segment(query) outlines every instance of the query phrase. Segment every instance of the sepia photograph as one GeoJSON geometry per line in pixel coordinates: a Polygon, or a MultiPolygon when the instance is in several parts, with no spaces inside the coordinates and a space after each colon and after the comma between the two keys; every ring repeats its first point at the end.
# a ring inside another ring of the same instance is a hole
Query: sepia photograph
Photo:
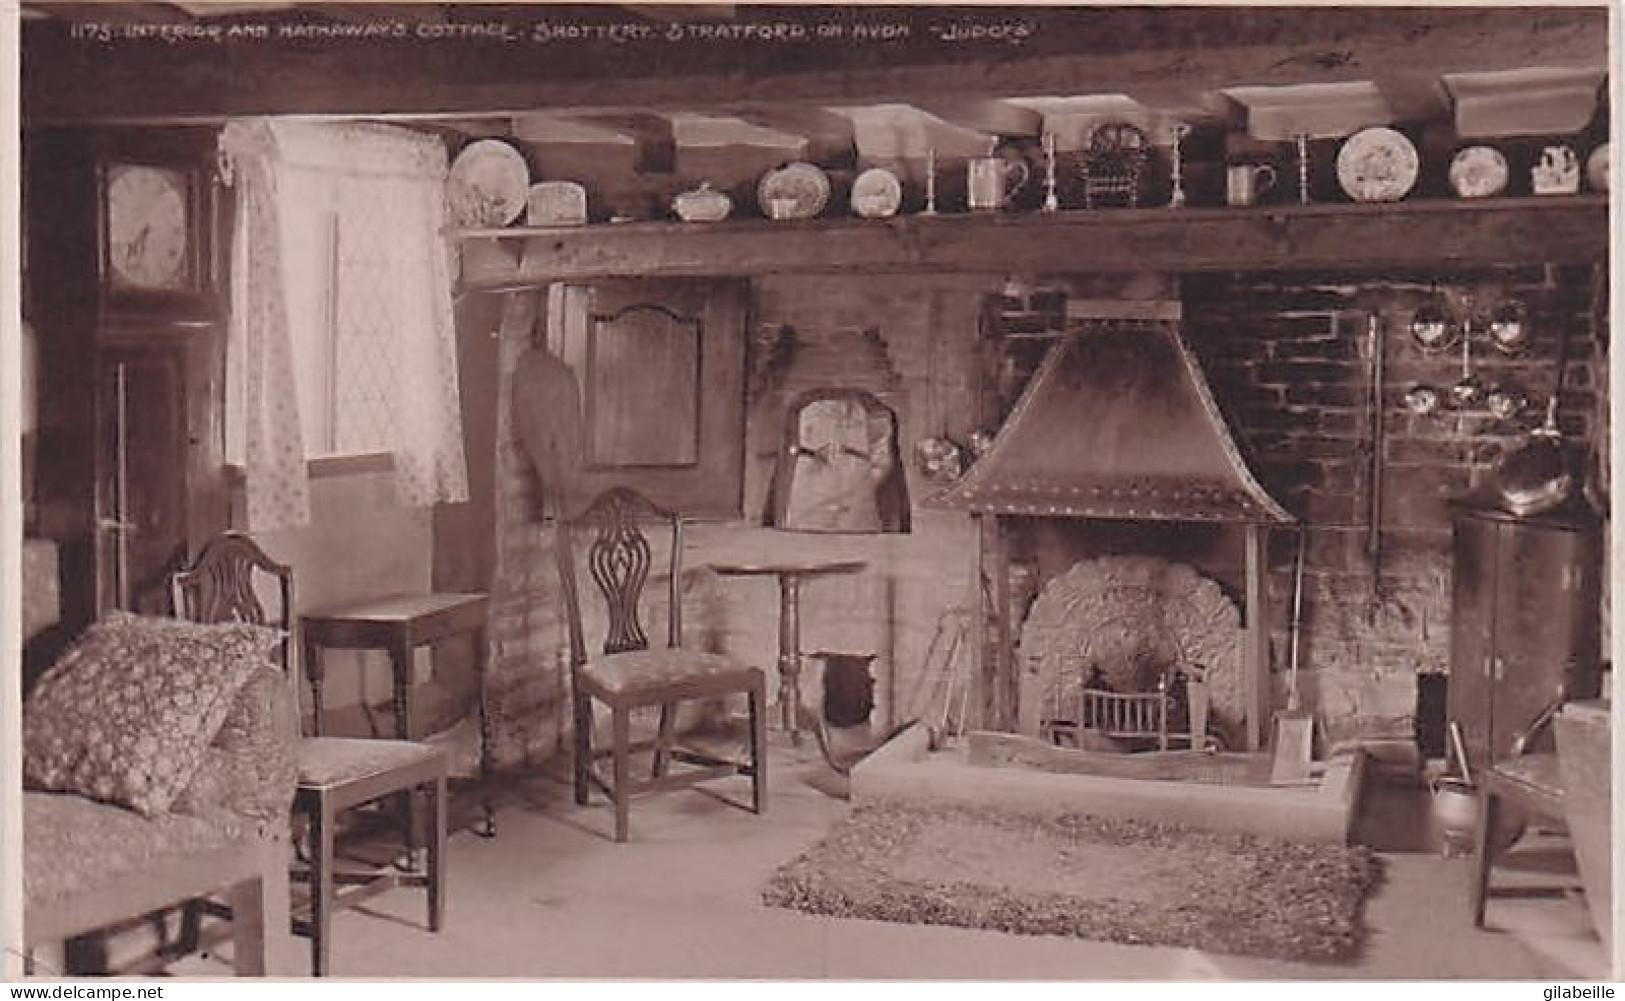
{"type": "Polygon", "coordinates": [[[1580,984],[1618,979],[1611,521],[1611,9],[1610,5],[960,5],[17,0],[5,6],[17,54],[4,255],[3,643],[0,976],[519,981],[1148,982],[1497,981],[1580,984]]]}

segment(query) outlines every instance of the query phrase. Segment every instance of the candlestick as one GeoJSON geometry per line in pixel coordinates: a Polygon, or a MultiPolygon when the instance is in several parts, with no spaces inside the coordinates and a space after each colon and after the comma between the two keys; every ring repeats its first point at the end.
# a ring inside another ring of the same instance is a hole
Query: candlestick
{"type": "Polygon", "coordinates": [[[1299,132],[1296,137],[1298,165],[1298,172],[1300,203],[1306,205],[1310,203],[1308,145],[1308,134],[1299,132]]]}
{"type": "Polygon", "coordinates": [[[1055,134],[1047,131],[1043,136],[1042,142],[1046,160],[1045,198],[1043,204],[1043,212],[1055,212],[1060,208],[1056,188],[1056,151],[1055,134]]]}
{"type": "Polygon", "coordinates": [[[1186,196],[1182,182],[1182,154],[1181,143],[1184,136],[1189,133],[1190,127],[1183,123],[1176,123],[1172,128],[1171,177],[1172,188],[1168,207],[1181,209],[1186,203],[1186,196]]]}
{"type": "Polygon", "coordinates": [[[928,149],[926,185],[926,204],[921,214],[932,215],[936,214],[935,196],[936,178],[936,160],[934,147],[928,149]]]}

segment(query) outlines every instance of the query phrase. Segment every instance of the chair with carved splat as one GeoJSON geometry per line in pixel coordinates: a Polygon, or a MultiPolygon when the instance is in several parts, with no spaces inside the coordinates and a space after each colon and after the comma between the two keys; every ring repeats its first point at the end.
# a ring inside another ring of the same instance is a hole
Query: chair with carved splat
{"type": "MultiPolygon", "coordinates": [[[[426,890],[428,928],[437,932],[443,922],[445,878],[443,863],[446,832],[446,758],[438,748],[413,741],[325,737],[319,703],[313,718],[314,735],[300,739],[297,749],[298,774],[293,811],[308,818],[309,870],[298,874],[310,880],[309,917],[295,919],[295,931],[312,938],[312,974],[323,977],[329,970],[332,914],[398,884],[426,890]],[[399,795],[423,794],[431,823],[423,871],[401,872],[389,865],[365,872],[337,871],[336,842],[338,816],[354,808],[399,795]],[[339,885],[354,887],[338,893],[339,885]]],[[[273,625],[290,634],[294,626],[293,576],[291,568],[270,558],[248,535],[230,530],[211,539],[191,568],[177,573],[170,579],[175,613],[198,622],[245,621],[273,625]],[[268,615],[256,584],[274,581],[277,604],[274,615],[268,615]]],[[[282,669],[290,672],[293,645],[285,636],[277,655],[282,669]]]]}
{"type": "Polygon", "coordinates": [[[615,841],[627,840],[630,802],[634,795],[691,785],[733,773],[752,777],[752,811],[760,814],[766,807],[765,672],[724,656],[681,647],[682,577],[682,538],[680,518],[627,487],[616,487],[599,494],[580,516],[561,522],[556,552],[568,623],[574,728],[574,777],[576,802],[586,805],[593,784],[609,794],[615,809],[615,841]],[[748,701],[749,729],[742,755],[722,755],[676,739],[677,709],[682,702],[740,696],[748,701]],[[668,547],[666,570],[666,646],[653,649],[642,625],[643,592],[657,556],[650,537],[668,547]],[[575,549],[584,542],[584,563],[603,602],[608,631],[600,654],[588,655],[575,549]],[[659,722],[654,740],[633,744],[631,715],[637,710],[659,708],[659,722]],[[593,748],[593,703],[606,705],[611,715],[612,741],[606,752],[593,748]],[[632,754],[653,747],[653,763],[648,779],[632,777],[632,754]],[[609,757],[612,770],[607,779],[597,768],[600,758],[609,757]]]}

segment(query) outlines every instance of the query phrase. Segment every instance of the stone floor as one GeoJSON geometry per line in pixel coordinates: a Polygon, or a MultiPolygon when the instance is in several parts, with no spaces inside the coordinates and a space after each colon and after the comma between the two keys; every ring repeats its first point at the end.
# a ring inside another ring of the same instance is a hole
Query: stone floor
{"type": "MultiPolygon", "coordinates": [[[[1516,864],[1497,870],[1499,880],[1533,888],[1570,887],[1491,900],[1487,930],[1473,930],[1466,913],[1467,859],[1440,857],[1426,819],[1426,792],[1412,783],[1385,781],[1369,792],[1359,822],[1359,837],[1382,853],[1385,876],[1367,904],[1370,946],[1350,965],[1291,963],[1151,947],[810,916],[760,905],[757,891],[777,865],[817,842],[847,809],[842,781],[808,748],[774,747],[770,812],[759,818],[703,791],[680,791],[635,804],[629,844],[611,842],[611,812],[604,802],[577,808],[557,775],[539,774],[506,787],[494,841],[463,831],[451,837],[447,925],[439,935],[426,932],[421,893],[398,889],[336,919],[333,972],[340,977],[877,979],[1046,979],[1069,980],[1488,979],[1589,980],[1607,976],[1608,959],[1590,924],[1562,838],[1535,833],[1515,850],[1516,864]]],[[[184,959],[171,970],[178,975],[219,975],[223,956],[184,959]]],[[[749,795],[745,779],[729,779],[710,787],[718,794],[749,795]]]]}

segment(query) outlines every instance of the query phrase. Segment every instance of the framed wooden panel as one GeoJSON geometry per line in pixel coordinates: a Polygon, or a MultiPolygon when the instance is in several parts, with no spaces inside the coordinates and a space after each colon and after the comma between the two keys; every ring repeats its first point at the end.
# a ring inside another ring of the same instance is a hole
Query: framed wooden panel
{"type": "Polygon", "coordinates": [[[682,317],[661,305],[634,305],[611,315],[594,314],[589,319],[583,380],[587,464],[594,469],[648,466],[693,467],[699,460],[702,326],[699,317],[682,317]]]}
{"type": "Polygon", "coordinates": [[[750,282],[743,279],[621,279],[559,287],[551,298],[547,334],[548,348],[575,372],[582,396],[581,466],[572,494],[583,499],[615,484],[634,487],[660,505],[690,518],[733,519],[743,515],[744,423],[744,368],[750,282]]]}

